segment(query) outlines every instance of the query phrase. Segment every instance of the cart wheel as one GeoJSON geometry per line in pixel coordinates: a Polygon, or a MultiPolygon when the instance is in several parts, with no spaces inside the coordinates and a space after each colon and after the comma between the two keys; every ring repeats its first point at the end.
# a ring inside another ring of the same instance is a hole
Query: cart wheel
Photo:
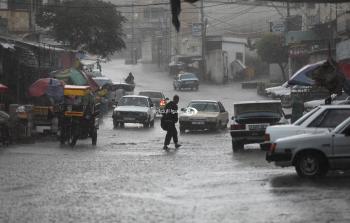
{"type": "Polygon", "coordinates": [[[94,147],[97,143],[97,130],[95,129],[92,134],[92,145],[94,145],[94,147]]]}

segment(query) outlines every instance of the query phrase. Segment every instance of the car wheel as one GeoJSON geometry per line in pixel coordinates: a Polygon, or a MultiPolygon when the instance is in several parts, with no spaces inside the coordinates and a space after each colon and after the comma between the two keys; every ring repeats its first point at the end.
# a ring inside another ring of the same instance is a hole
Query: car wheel
{"type": "Polygon", "coordinates": [[[113,120],[113,127],[116,128],[118,127],[118,123],[114,118],[113,120]]]}
{"type": "Polygon", "coordinates": [[[314,152],[306,152],[297,156],[296,161],[295,167],[297,174],[301,177],[310,178],[321,177],[327,174],[328,170],[328,164],[326,160],[321,154],[314,152]]]}
{"type": "Polygon", "coordinates": [[[244,148],[244,144],[240,142],[234,141],[232,141],[232,146],[233,152],[238,152],[239,150],[243,150],[244,148]]]}
{"type": "Polygon", "coordinates": [[[227,129],[227,125],[228,121],[223,125],[221,127],[222,130],[226,130],[227,129]]]}
{"type": "Polygon", "coordinates": [[[143,127],[146,128],[150,127],[150,117],[143,123],[143,127]]]}
{"type": "Polygon", "coordinates": [[[180,128],[180,133],[185,133],[186,129],[180,125],[179,130],[180,128]]]}

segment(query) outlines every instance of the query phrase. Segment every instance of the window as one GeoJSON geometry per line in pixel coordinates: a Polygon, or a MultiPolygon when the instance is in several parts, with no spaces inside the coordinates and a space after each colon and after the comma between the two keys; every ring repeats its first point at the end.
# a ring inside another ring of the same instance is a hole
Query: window
{"type": "Polygon", "coordinates": [[[237,52],[236,55],[236,60],[238,60],[242,62],[243,62],[243,53],[241,52],[237,52]]]}
{"type": "Polygon", "coordinates": [[[307,120],[312,115],[320,109],[320,107],[317,107],[315,108],[306,114],[304,115],[296,121],[295,120],[294,125],[298,125],[298,126],[305,122],[305,120],[307,120]]]}
{"type": "Polygon", "coordinates": [[[313,121],[308,127],[313,127],[330,128],[334,128],[350,116],[350,109],[332,109],[324,112],[313,121]]]}

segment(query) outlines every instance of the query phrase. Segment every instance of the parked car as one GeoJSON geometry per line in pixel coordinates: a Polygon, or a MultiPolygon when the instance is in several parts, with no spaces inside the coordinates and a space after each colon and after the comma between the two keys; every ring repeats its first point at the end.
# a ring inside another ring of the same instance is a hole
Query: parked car
{"type": "Polygon", "coordinates": [[[265,135],[265,141],[260,144],[261,150],[268,150],[271,144],[280,138],[307,133],[312,133],[314,134],[324,132],[328,132],[329,130],[334,128],[340,123],[349,117],[350,117],[350,105],[324,105],[316,108],[304,115],[292,124],[284,125],[280,125],[270,126],[266,128],[265,135]]]}
{"type": "Polygon", "coordinates": [[[281,106],[281,101],[277,100],[263,100],[261,101],[242,102],[234,104],[234,115],[231,121],[231,126],[232,148],[234,152],[244,148],[244,144],[253,143],[259,143],[264,141],[265,130],[268,126],[273,125],[284,123],[288,123],[281,106]]]}
{"type": "Polygon", "coordinates": [[[145,127],[153,127],[154,125],[155,113],[155,109],[153,103],[149,97],[136,95],[127,95],[122,97],[117,105],[114,109],[112,117],[113,121],[114,128],[118,126],[123,127],[125,123],[141,123],[145,127]]]}
{"type": "MultiPolygon", "coordinates": [[[[335,95],[335,94],[331,96],[331,104],[334,105],[339,105],[350,104],[350,96],[345,93],[341,94],[343,95],[335,95]]],[[[325,105],[326,98],[323,99],[313,100],[308,101],[304,103],[304,107],[305,111],[309,111],[316,107],[320,105],[325,105]]]]}
{"type": "Polygon", "coordinates": [[[265,93],[269,96],[271,96],[273,98],[278,98],[282,95],[288,94],[290,91],[290,85],[289,87],[288,82],[283,83],[282,85],[268,88],[265,89],[265,93]]]}
{"type": "Polygon", "coordinates": [[[169,99],[168,97],[167,99],[161,91],[156,91],[146,90],[144,91],[139,92],[139,95],[147,96],[150,97],[154,105],[157,112],[158,113],[160,113],[160,110],[164,108],[166,104],[169,99]]]}
{"type": "Polygon", "coordinates": [[[180,109],[184,112],[179,115],[180,132],[184,133],[187,130],[198,130],[209,129],[209,130],[226,129],[227,128],[227,124],[229,120],[228,113],[225,109],[222,103],[218,101],[208,100],[193,100],[188,104],[187,108],[180,109]]]}
{"type": "Polygon", "coordinates": [[[282,138],[275,141],[266,155],[266,160],[269,162],[275,162],[275,165],[282,167],[294,166],[298,175],[301,177],[313,178],[325,175],[329,169],[336,170],[346,170],[350,169],[350,152],[349,148],[350,144],[350,117],[336,127],[333,131],[329,131],[317,134],[305,134],[282,138]]]}
{"type": "Polygon", "coordinates": [[[175,78],[173,84],[175,90],[181,90],[186,88],[189,89],[193,90],[198,90],[199,86],[199,80],[197,76],[195,74],[191,73],[179,73],[175,78]]]}

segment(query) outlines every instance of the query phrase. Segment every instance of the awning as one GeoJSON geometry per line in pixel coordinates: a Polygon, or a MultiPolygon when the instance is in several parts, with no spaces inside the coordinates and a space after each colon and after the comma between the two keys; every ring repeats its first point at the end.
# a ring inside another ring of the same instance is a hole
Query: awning
{"type": "Polygon", "coordinates": [[[303,67],[299,70],[289,79],[288,84],[289,85],[298,85],[307,86],[311,86],[316,82],[312,79],[312,75],[314,71],[323,65],[326,61],[324,60],[313,64],[309,64],[303,67]]]}

